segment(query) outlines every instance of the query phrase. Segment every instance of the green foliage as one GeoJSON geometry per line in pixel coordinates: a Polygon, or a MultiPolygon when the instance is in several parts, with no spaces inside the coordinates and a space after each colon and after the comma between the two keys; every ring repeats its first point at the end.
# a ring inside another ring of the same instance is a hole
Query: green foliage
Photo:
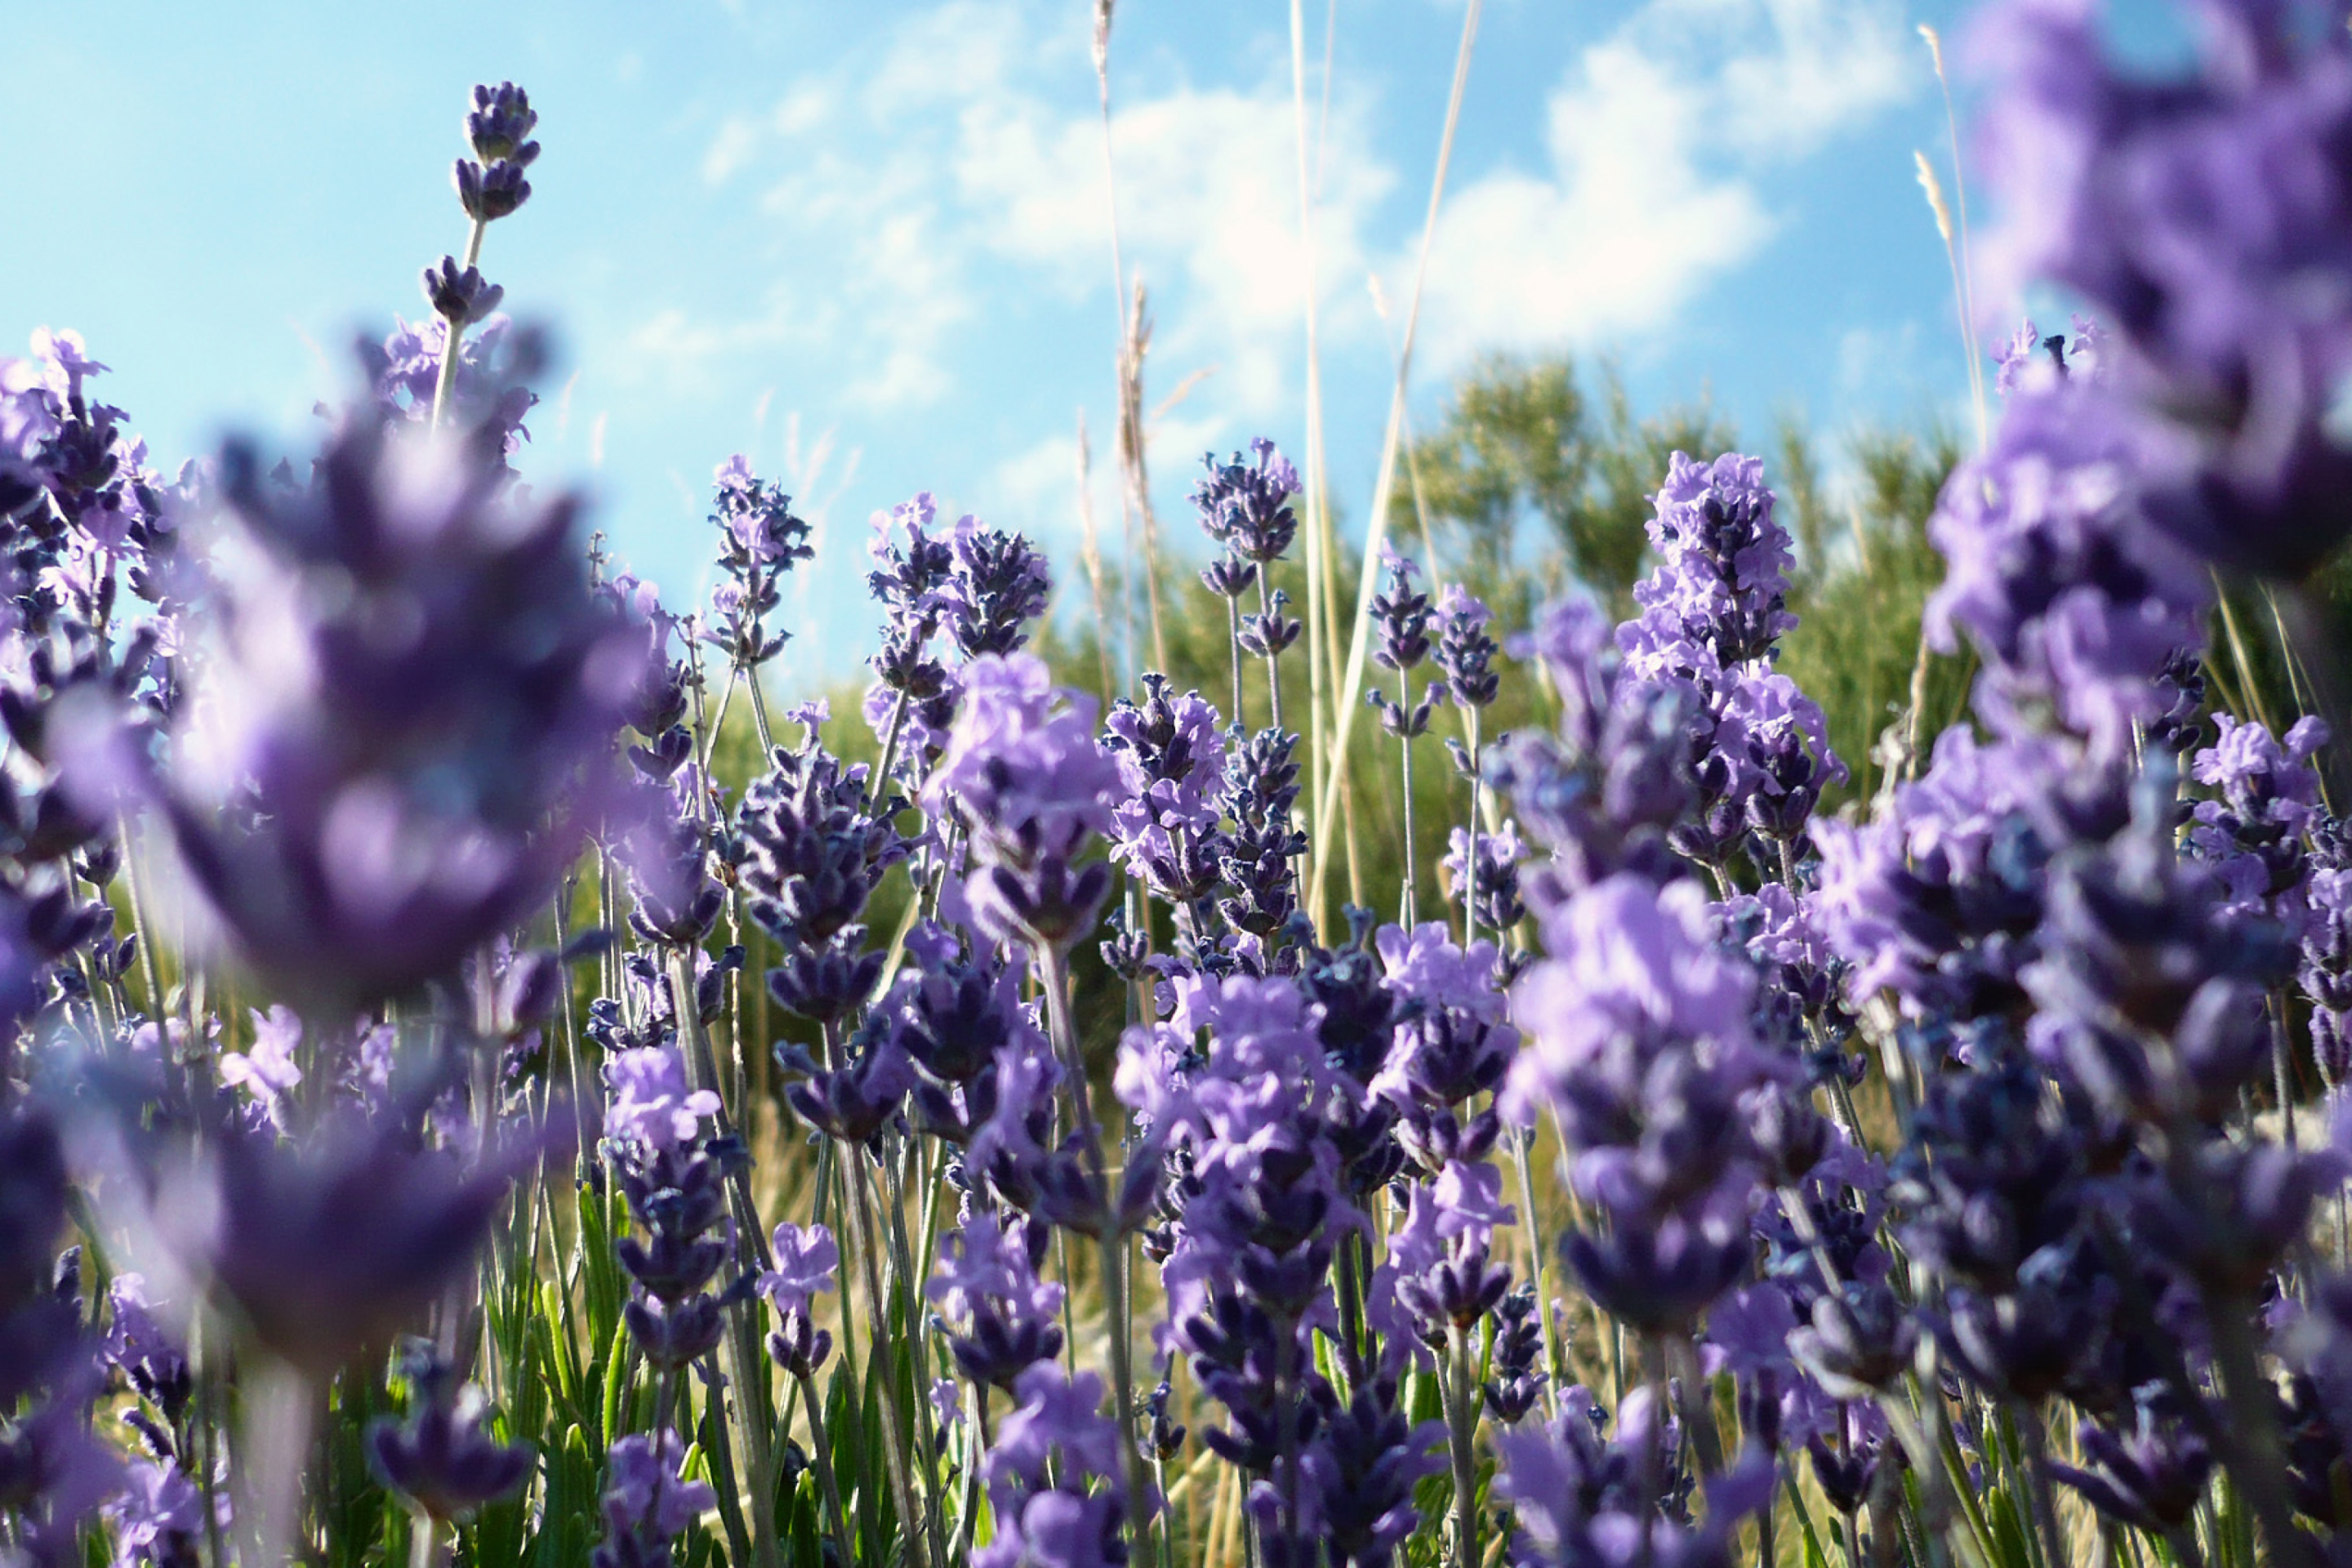
{"type": "Polygon", "coordinates": [[[1822,486],[1810,441],[1791,426],[1782,431],[1777,481],[1789,528],[1799,542],[1799,568],[1790,601],[1800,624],[1785,641],[1779,668],[1823,707],[1833,749],[1853,773],[1843,798],[1866,800],[1884,777],[1879,746],[1884,732],[1908,710],[1918,685],[1920,736],[1931,736],[1962,712],[1970,672],[1965,660],[1921,653],[1922,606],[1943,575],[1943,563],[1927,538],[1927,520],[1959,453],[1950,432],[1864,431],[1847,444],[1855,479],[1841,516],[1833,516],[1822,486]]]}
{"type": "Polygon", "coordinates": [[[1481,359],[1455,385],[1437,430],[1412,443],[1408,457],[1408,486],[1400,491],[1389,526],[1401,538],[1418,538],[1414,490],[1444,552],[1460,556],[1467,576],[1501,577],[1516,561],[1522,519],[1541,523],[1564,571],[1619,605],[1642,570],[1652,497],[1673,450],[1712,455],[1736,444],[1734,429],[1703,400],[1640,416],[1615,365],[1603,359],[1592,371],[1589,395],[1570,356],[1556,354],[1530,360],[1499,354],[1481,359]]]}

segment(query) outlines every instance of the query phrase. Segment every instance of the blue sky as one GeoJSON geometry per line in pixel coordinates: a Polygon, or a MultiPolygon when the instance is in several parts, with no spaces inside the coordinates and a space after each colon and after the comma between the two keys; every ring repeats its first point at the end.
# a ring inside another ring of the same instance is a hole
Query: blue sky
{"type": "MultiPolygon", "coordinates": [[[[0,0],[14,124],[0,193],[15,237],[0,250],[0,353],[17,353],[37,325],[79,329],[164,467],[243,427],[299,450],[313,437],[312,404],[348,390],[351,338],[422,310],[416,272],[464,239],[447,175],[470,83],[513,78],[543,115],[531,204],[491,230],[483,263],[513,310],[557,327],[566,353],[533,422],[532,479],[585,483],[618,552],[678,599],[700,585],[709,473],[739,449],[821,514],[823,553],[794,611],[799,673],[842,673],[869,636],[858,589],[867,515],[919,489],[1045,540],[1077,586],[1075,434],[1083,409],[1097,453],[1097,511],[1118,547],[1108,457],[1115,312],[1087,0],[693,0],[341,6],[0,0]]],[[[1486,348],[1613,353],[1644,405],[1707,393],[1758,442],[1786,409],[1832,433],[1863,420],[1958,418],[1966,383],[1944,257],[1914,178],[1914,148],[1946,158],[1944,115],[1916,23],[1954,29],[1956,6],[1933,0],[1489,0],[1423,302],[1412,406],[1430,420],[1453,374],[1486,348]]],[[[1303,446],[1304,296],[1287,9],[1280,1],[1121,0],[1111,41],[1118,211],[1127,263],[1153,294],[1152,401],[1192,381],[1153,429],[1156,492],[1176,527],[1198,454],[1264,434],[1303,446]]],[[[1462,16],[1457,0],[1338,0],[1315,225],[1332,487],[1339,507],[1360,519],[1372,486],[1393,364],[1369,279],[1402,319],[1462,16]]],[[[1320,120],[1327,0],[1308,0],[1309,91],[1320,120]]]]}

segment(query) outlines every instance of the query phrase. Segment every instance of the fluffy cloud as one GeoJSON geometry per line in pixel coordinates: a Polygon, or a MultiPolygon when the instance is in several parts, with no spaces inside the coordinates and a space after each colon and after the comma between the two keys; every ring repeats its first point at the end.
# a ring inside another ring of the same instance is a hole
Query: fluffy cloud
{"type": "MultiPolygon", "coordinates": [[[[1463,185],[1446,201],[1433,249],[1424,307],[1430,366],[1446,369],[1479,348],[1635,337],[1664,327],[1706,284],[1753,258],[1777,226],[1759,182],[1769,171],[1868,122],[1916,89],[1918,74],[1893,0],[1649,0],[1605,38],[1584,48],[1549,98],[1543,173],[1502,168],[1463,185]]],[[[1391,276],[1410,279],[1401,261],[1391,276]]]]}

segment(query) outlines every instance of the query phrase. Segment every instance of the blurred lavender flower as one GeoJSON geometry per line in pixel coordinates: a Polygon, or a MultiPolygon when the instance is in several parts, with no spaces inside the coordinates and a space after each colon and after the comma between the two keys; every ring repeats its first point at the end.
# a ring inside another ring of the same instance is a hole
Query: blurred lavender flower
{"type": "Polygon", "coordinates": [[[1691,1489],[1687,1478],[1661,1477],[1652,1452],[1664,1448],[1671,1462],[1680,1445],[1670,1427],[1665,1433],[1647,1388],[1629,1394],[1620,1410],[1615,1439],[1602,1438],[1608,1417],[1587,1390],[1580,1386],[1564,1391],[1559,1416],[1545,1429],[1496,1434],[1500,1465],[1496,1487],[1512,1504],[1518,1529],[1512,1542],[1512,1560],[1518,1568],[1569,1568],[1588,1563],[1626,1568],[1638,1562],[1673,1568],[1727,1568],[1733,1534],[1743,1519],[1770,1504],[1776,1479],[1770,1464],[1752,1458],[1709,1479],[1704,1521],[1694,1524],[1685,1500],[1691,1489]]]}
{"type": "Polygon", "coordinates": [[[264,478],[249,447],[233,445],[224,456],[226,497],[252,551],[221,605],[221,641],[204,666],[164,802],[184,860],[243,958],[289,994],[341,1012],[448,973],[463,954],[540,904],[579,845],[588,815],[582,770],[607,752],[638,668],[593,596],[570,498],[545,504],[514,495],[478,449],[399,439],[384,418],[361,414],[331,441],[310,487],[295,489],[264,478]]]}
{"type": "Polygon", "coordinates": [[[155,1320],[143,1276],[125,1272],[110,1282],[108,1296],[111,1317],[105,1342],[105,1355],[143,1399],[153,1405],[168,1423],[177,1424],[194,1391],[194,1377],[184,1351],[155,1320]]]}
{"type": "Polygon", "coordinates": [[[2166,1401],[2151,1397],[2136,1401],[2133,1426],[2120,1436],[2090,1421],[2077,1426],[2077,1441],[2093,1469],[2053,1464],[2050,1473],[2080,1494],[2103,1514],[2120,1522],[2163,1536],[2187,1524],[2202,1495],[2213,1463],[2210,1447],[2183,1417],[2163,1408],[2166,1401]]]}
{"type": "Polygon", "coordinates": [[[1894,792],[1891,809],[1864,826],[1817,819],[1810,831],[1822,858],[1819,885],[1807,900],[1808,917],[1851,967],[1846,986],[1856,1005],[1890,986],[1906,1009],[1927,1016],[1964,1019],[2011,1012],[2022,999],[2017,974],[2033,954],[2032,938],[2042,920],[2043,869],[2066,839],[2053,836],[2046,808],[2068,764],[2057,742],[2029,735],[1986,745],[1959,725],[1938,739],[1925,774],[1894,792]]]}
{"type": "Polygon", "coordinates": [[[173,1461],[134,1460],[125,1472],[121,1492],[105,1505],[104,1513],[114,1532],[115,1568],[133,1568],[134,1563],[154,1568],[196,1568],[204,1562],[198,1546],[205,1533],[203,1497],[197,1488],[173,1461]]]}
{"type": "Polygon", "coordinates": [[[1697,803],[1689,735],[1702,700],[1697,689],[1683,679],[1648,681],[1630,674],[1604,610],[1589,597],[1570,596],[1549,605],[1518,649],[1542,660],[1560,698],[1562,716],[1557,737],[1528,731],[1515,732],[1496,748],[1489,766],[1492,782],[1515,802],[1520,821],[1552,858],[1523,872],[1521,890],[1538,914],[1617,871],[1631,871],[1662,884],[1684,874],[1666,837],[1697,803]]]}
{"type": "Polygon", "coordinates": [[[484,1429],[485,1401],[478,1387],[458,1386],[457,1375],[427,1342],[414,1342],[409,1348],[404,1373],[410,1387],[410,1412],[404,1424],[384,1416],[370,1424],[366,1436],[369,1463],[379,1479],[431,1519],[443,1521],[461,1520],[522,1486],[533,1468],[535,1456],[529,1445],[499,1445],[484,1429]]]}
{"type": "Polygon", "coordinates": [[[1331,1562],[1345,1568],[1380,1568],[1416,1529],[1422,1517],[1413,1500],[1418,1481],[1445,1468],[1436,1450],[1444,1440],[1443,1422],[1412,1423],[1400,1406],[1398,1385],[1393,1379],[1373,1377],[1357,1388],[1348,1405],[1337,1412],[1301,1462],[1325,1524],[1331,1562]]]}
{"type": "Polygon", "coordinates": [[[716,1115],[720,1108],[719,1097],[711,1091],[689,1091],[682,1061],[675,1047],[640,1047],[610,1055],[602,1070],[608,1095],[604,1131],[609,1138],[652,1151],[672,1150],[697,1138],[700,1120],[716,1115]]]}
{"type": "Polygon", "coordinates": [[[440,1295],[453,1276],[472,1265],[482,1237],[518,1175],[543,1158],[568,1131],[560,1126],[484,1138],[478,1156],[421,1146],[419,1127],[427,1100],[414,1095],[367,1112],[343,1108],[322,1118],[294,1142],[228,1124],[208,1129],[200,1150],[166,1154],[148,1177],[158,1184],[145,1198],[164,1244],[196,1278],[213,1280],[246,1331],[284,1359],[317,1376],[331,1373],[362,1348],[384,1342],[440,1295]]]}
{"type": "Polygon", "coordinates": [[[2047,279],[2084,295],[2116,332],[2116,391],[2144,414],[2138,471],[2157,522],[2202,555],[2268,574],[2301,577],[2352,528],[2352,458],[2332,432],[2332,409],[2352,360],[2352,172],[2343,151],[2352,135],[2352,47],[2336,6],[2233,3],[2205,5],[2196,11],[2197,61],[2189,71],[2157,78],[2119,61],[2103,37],[2097,7],[2079,0],[2009,0],[1979,25],[1973,53],[1994,84],[1982,130],[1984,157],[2009,217],[1993,242],[1997,271],[2013,283],[2047,279]]]}
{"type": "Polygon", "coordinates": [[[2134,729],[2161,712],[2156,679],[2182,648],[2200,646],[2202,619],[2212,600],[2211,580],[2196,556],[2149,521],[2136,487],[2138,454],[2095,378],[2079,370],[2026,379],[2011,396],[1990,450],[1961,463],[1946,484],[1929,524],[1930,538],[1948,561],[1947,578],[1930,597],[1924,616],[1930,638],[1941,651],[1954,652],[1964,631],[1985,662],[1977,692],[1977,709],[2004,732],[2014,733],[2045,712],[2113,755],[2130,747],[2134,729]]]}

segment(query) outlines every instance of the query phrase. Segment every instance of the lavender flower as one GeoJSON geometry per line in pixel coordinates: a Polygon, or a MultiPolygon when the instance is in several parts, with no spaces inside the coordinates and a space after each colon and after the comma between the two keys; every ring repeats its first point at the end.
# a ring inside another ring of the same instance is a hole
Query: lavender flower
{"type": "Polygon", "coordinates": [[[1458,902],[1475,888],[1475,906],[1468,912],[1475,927],[1507,933],[1516,927],[1527,912],[1519,889],[1519,863],[1526,858],[1527,848],[1514,819],[1505,818],[1497,831],[1477,833],[1475,878],[1470,859],[1470,834],[1460,827],[1450,830],[1448,853],[1441,863],[1448,877],[1451,896],[1458,902]]]}
{"type": "Polygon", "coordinates": [[[1638,669],[1671,658],[1677,645],[1694,646],[1719,669],[1770,657],[1779,638],[1797,624],[1786,606],[1790,537],[1773,517],[1773,494],[1764,484],[1761,459],[1729,453],[1705,464],[1674,452],[1648,531],[1661,566],[1633,590],[1643,614],[1618,637],[1638,669]]]}
{"type": "Polygon", "coordinates": [[[940,1308],[948,1322],[948,1347],[960,1371],[976,1385],[1014,1392],[1032,1367],[1051,1363],[1065,1342],[1058,1321],[1063,1287],[1037,1279],[1034,1249],[1042,1247],[1048,1231],[1035,1222],[1017,1222],[1009,1228],[987,1213],[969,1213],[942,1247],[939,1268],[925,1288],[927,1297],[940,1308]]]}
{"type": "Polygon", "coordinates": [[[2051,1474],[2080,1494],[2102,1513],[2123,1523],[2160,1535],[2185,1526],[2202,1495],[2212,1463],[2210,1449],[2187,1419],[2164,1410],[2160,1399],[2144,1398],[2136,1403],[2134,1426],[2121,1436],[2088,1421],[2077,1426],[2077,1440],[2094,1469],[2053,1464],[2051,1474]]]}
{"type": "Polygon", "coordinates": [[[606,1529],[605,1540],[591,1554],[592,1568],[667,1568],[675,1538],[717,1503],[716,1492],[708,1482],[682,1480],[678,1473],[684,1448],[676,1433],[666,1429],[654,1436],[632,1435],[617,1440],[609,1450],[602,1510],[606,1529]]]}
{"type": "Polygon", "coordinates": [[[1657,1478],[1652,1447],[1679,1448],[1656,1429],[1661,1420],[1645,1389],[1628,1396],[1619,1413],[1618,1434],[1612,1442],[1601,1436],[1608,1417],[1581,1386],[1565,1391],[1560,1415],[1544,1431],[1497,1434],[1501,1468],[1496,1489],[1512,1501],[1517,1524],[1511,1557],[1518,1568],[1566,1568],[1571,1564],[1672,1563],[1676,1568],[1705,1568],[1729,1563],[1730,1540],[1738,1523],[1771,1500],[1775,1477],[1769,1463],[1747,1462],[1711,1479],[1704,1521],[1694,1525],[1685,1500],[1691,1488],[1686,1479],[1657,1478]]]}
{"type": "Polygon", "coordinates": [[[1211,454],[1202,458],[1208,476],[1195,487],[1191,499],[1210,538],[1238,558],[1264,567],[1283,557],[1294,537],[1297,521],[1288,503],[1302,489],[1297,470],[1266,438],[1251,441],[1252,461],[1245,463],[1238,452],[1221,466],[1211,454]]]}
{"type": "Polygon", "coordinates": [[[1434,1450],[1444,1438],[1444,1424],[1433,1421],[1412,1424],[1399,1405],[1396,1381],[1377,1377],[1360,1385],[1347,1406],[1338,1411],[1301,1463],[1311,1482],[1325,1525],[1331,1562],[1352,1568],[1370,1568],[1391,1562],[1391,1554],[1418,1527],[1421,1516],[1412,1500],[1417,1481],[1445,1468],[1434,1450]]]}
{"type": "Polygon", "coordinates": [[[846,767],[818,743],[813,728],[800,749],[775,748],[770,771],[748,789],[737,823],[746,853],[739,874],[747,896],[746,913],[781,946],[785,963],[768,977],[772,992],[783,1005],[822,1023],[836,1021],[870,994],[879,975],[883,955],[863,952],[867,929],[858,921],[886,870],[908,855],[911,845],[892,826],[902,801],[895,794],[877,801],[868,770],[863,764],[846,767]]]}
{"type": "Polygon", "coordinates": [[[790,510],[791,499],[776,484],[761,482],[740,453],[719,467],[714,475],[717,509],[711,520],[720,532],[719,565],[729,579],[715,596],[716,624],[705,638],[727,654],[734,669],[754,671],[780,653],[789,635],[768,627],[767,618],[781,602],[780,581],[796,562],[814,558],[814,548],[805,542],[810,526],[790,510]]]}
{"type": "Polygon", "coordinates": [[[1656,1329],[1686,1324],[1734,1282],[1748,1262],[1747,1206],[1757,1176],[1737,1100],[1769,1070],[1748,1037],[1754,974],[1713,942],[1703,898],[1688,882],[1660,890],[1622,873],[1575,897],[1544,917],[1546,958],[1514,990],[1514,1012],[1529,1032],[1530,1047],[1513,1066],[1501,1102],[1504,1114],[1523,1121],[1547,1102],[1559,1117],[1578,1190],[1613,1221],[1605,1233],[1571,1232],[1563,1249],[1591,1294],[1619,1317],[1656,1329]]]}
{"type": "Polygon", "coordinates": [[[453,179],[467,214],[480,225],[512,214],[530,197],[531,188],[522,173],[539,156],[540,143],[528,139],[539,118],[529,103],[527,93],[507,81],[494,88],[478,84],[473,90],[473,108],[466,117],[465,129],[478,162],[459,159],[453,168],[453,179]]]}
{"type": "Polygon", "coordinates": [[[2133,726],[2158,716],[2158,677],[2180,648],[2201,643],[2201,620],[2213,597],[2210,579],[2195,556],[2150,521],[2137,487],[2138,453],[2097,381],[2080,370],[2012,394],[1990,451],[1960,464],[1946,485],[1929,525],[1930,537],[1948,562],[1946,580],[1930,597],[1925,614],[1928,636],[1942,651],[1952,652],[1964,631],[1986,663],[1978,689],[1978,709],[2011,733],[2042,711],[2113,753],[2129,745],[2133,726]]]}
{"type": "Polygon", "coordinates": [[[478,1157],[418,1146],[426,1100],[412,1097],[367,1113],[340,1110],[307,1130],[299,1143],[281,1144],[275,1133],[223,1126],[209,1130],[196,1158],[161,1169],[157,1193],[148,1198],[164,1238],[184,1267],[215,1282],[247,1332],[276,1353],[315,1374],[331,1373],[355,1352],[404,1329],[467,1266],[517,1175],[542,1158],[558,1131],[485,1139],[478,1157]]]}
{"type": "Polygon", "coordinates": [[[204,1533],[203,1498],[195,1485],[171,1460],[140,1461],[128,1466],[121,1493],[105,1505],[105,1514],[114,1531],[116,1568],[142,1564],[154,1568],[194,1568],[202,1562],[198,1546],[204,1533]]]}
{"type": "Polygon", "coordinates": [[[773,1267],[758,1277],[757,1289],[777,1312],[781,1326],[766,1337],[771,1358],[796,1377],[809,1376],[826,1360],[833,1341],[829,1331],[815,1328],[811,1318],[814,1296],[834,1289],[840,1252],[828,1228],[818,1224],[804,1230],[788,1221],[776,1226],[772,1239],[773,1267]]]}
{"type": "Polygon", "coordinates": [[[1013,655],[1028,642],[1028,624],[1045,613],[1052,582],[1045,557],[1019,535],[983,527],[969,516],[959,522],[950,538],[953,564],[939,596],[947,632],[965,659],[1013,655]]]}
{"type": "Polygon", "coordinates": [[[1093,737],[1094,703],[1079,694],[1054,690],[1045,665],[1030,655],[976,658],[967,670],[967,695],[947,748],[925,789],[924,801],[936,814],[953,812],[968,830],[980,865],[969,891],[974,916],[992,936],[1064,943],[1091,926],[1109,884],[1107,866],[1074,864],[1094,835],[1111,830],[1119,783],[1118,765],[1093,737]]]}
{"type": "Polygon", "coordinates": [[[1045,1360],[1024,1374],[1018,1384],[1019,1407],[1001,1423],[982,1468],[1001,1531],[996,1542],[972,1554],[974,1568],[1110,1568],[1126,1561],[1126,1544],[1119,1533],[1127,1508],[1118,1426],[1100,1413],[1105,1390],[1101,1378],[1091,1372],[1070,1376],[1057,1363],[1045,1360]]]}
{"type": "Polygon", "coordinates": [[[1545,663],[1563,707],[1557,737],[1524,731],[1507,737],[1490,761],[1490,779],[1515,802],[1521,823],[1553,855],[1551,863],[1522,878],[1522,889],[1537,913],[1622,869],[1664,883],[1685,873],[1667,839],[1697,803],[1690,733],[1703,700],[1696,688],[1681,679],[1645,680],[1630,673],[1603,610],[1588,597],[1571,596],[1548,607],[1521,648],[1545,663]]]}
{"type": "Polygon", "coordinates": [[[1173,904],[1190,907],[1220,889],[1226,840],[1219,826],[1219,797],[1228,753],[1214,708],[1194,691],[1173,700],[1164,678],[1150,672],[1142,678],[1146,695],[1141,704],[1119,700],[1106,723],[1107,746],[1117,759],[1124,798],[1116,810],[1114,858],[1123,861],[1155,894],[1173,904]]]}
{"type": "Polygon", "coordinates": [[[105,1355],[143,1399],[153,1405],[168,1423],[177,1424],[194,1391],[194,1377],[183,1349],[165,1331],[153,1316],[144,1278],[135,1272],[118,1275],[110,1284],[108,1295],[111,1318],[105,1343],[105,1355]]]}

